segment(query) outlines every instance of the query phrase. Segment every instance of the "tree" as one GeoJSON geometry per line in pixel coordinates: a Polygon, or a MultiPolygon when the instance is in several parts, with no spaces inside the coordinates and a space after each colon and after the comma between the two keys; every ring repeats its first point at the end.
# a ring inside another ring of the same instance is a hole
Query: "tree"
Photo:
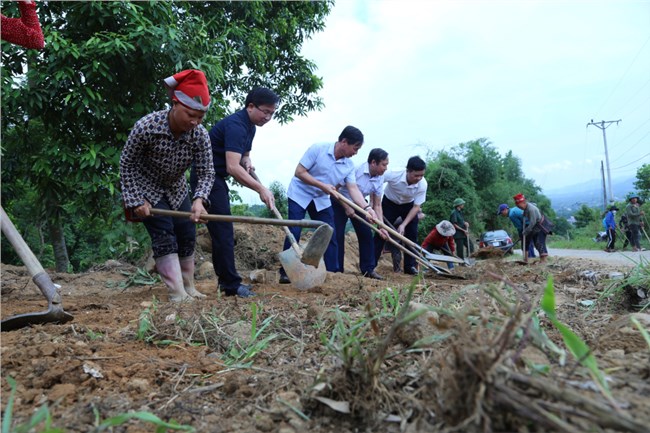
{"type": "Polygon", "coordinates": [[[583,204],[574,216],[575,220],[575,227],[580,228],[587,227],[589,224],[598,219],[598,211],[594,209],[589,208],[587,205],[583,204]]]}
{"type": "Polygon", "coordinates": [[[643,200],[643,201],[647,201],[650,197],[650,164],[643,164],[637,171],[636,175],[637,179],[634,184],[635,188],[637,188],[638,193],[643,200]]]}
{"type": "MultiPolygon", "coordinates": [[[[169,98],[160,82],[163,78],[183,69],[203,69],[211,86],[214,104],[204,119],[208,126],[230,112],[254,85],[267,85],[280,95],[283,103],[276,117],[282,123],[323,106],[317,94],[323,81],[314,74],[315,65],[300,55],[302,43],[322,28],[333,2],[129,2],[39,2],[39,14],[46,42],[43,52],[26,51],[16,46],[2,45],[2,94],[3,130],[5,155],[16,155],[3,170],[3,180],[26,176],[41,199],[33,204],[47,220],[54,249],[57,269],[64,272],[68,267],[63,233],[72,214],[110,219],[114,207],[121,204],[117,193],[119,156],[129,130],[137,119],[150,112],[164,108],[169,98]]],[[[2,195],[3,205],[12,206],[2,195]]]]}

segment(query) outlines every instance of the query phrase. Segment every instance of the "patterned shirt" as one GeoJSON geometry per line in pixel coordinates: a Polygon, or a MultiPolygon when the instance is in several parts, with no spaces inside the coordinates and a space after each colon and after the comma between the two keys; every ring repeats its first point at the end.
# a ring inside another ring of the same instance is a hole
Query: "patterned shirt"
{"type": "Polygon", "coordinates": [[[165,196],[173,210],[177,209],[188,194],[189,190],[185,174],[190,165],[194,163],[198,179],[198,183],[193,199],[200,198],[207,200],[213,185],[215,174],[212,158],[212,152],[208,132],[202,125],[180,135],[179,139],[175,139],[170,129],[168,119],[169,109],[149,114],[137,121],[128,138],[120,159],[121,185],[125,207],[131,208],[143,205],[145,198],[153,207],[165,196]]]}
{"type": "Polygon", "coordinates": [[[34,2],[29,3],[19,2],[18,5],[21,16],[20,18],[11,18],[1,15],[0,38],[8,42],[32,49],[42,49],[44,46],[44,39],[43,35],[36,11],[36,6],[34,2]]]}

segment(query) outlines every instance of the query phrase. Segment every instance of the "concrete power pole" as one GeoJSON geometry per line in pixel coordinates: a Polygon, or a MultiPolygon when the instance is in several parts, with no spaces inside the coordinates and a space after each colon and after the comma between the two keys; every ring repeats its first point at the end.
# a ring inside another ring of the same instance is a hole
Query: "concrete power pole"
{"type": "Polygon", "coordinates": [[[606,211],[607,209],[607,197],[605,179],[605,175],[603,162],[601,159],[601,177],[602,183],[603,203],[603,210],[606,211]]]}
{"type": "Polygon", "coordinates": [[[614,121],[602,121],[598,123],[594,123],[593,119],[591,119],[591,122],[587,124],[587,127],[591,125],[595,126],[601,129],[603,133],[604,146],[605,150],[605,155],[607,171],[608,184],[609,192],[609,199],[610,203],[614,203],[614,197],[612,188],[610,168],[607,145],[605,129],[613,123],[618,124],[621,120],[621,119],[614,121]]]}

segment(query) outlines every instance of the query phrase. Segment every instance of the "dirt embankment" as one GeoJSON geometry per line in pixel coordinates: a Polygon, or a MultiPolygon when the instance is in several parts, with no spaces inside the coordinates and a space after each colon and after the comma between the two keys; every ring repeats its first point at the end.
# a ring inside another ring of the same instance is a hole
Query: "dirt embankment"
{"type": "MultiPolygon", "coordinates": [[[[256,274],[255,299],[223,298],[215,291],[216,280],[209,268],[209,247],[203,238],[197,253],[197,287],[209,298],[186,305],[169,305],[164,284],[131,285],[136,269],[114,261],[85,274],[53,274],[53,280],[62,286],[64,308],[76,317],[66,325],[49,324],[2,334],[1,349],[3,411],[10,393],[7,376],[16,379],[17,390],[13,413],[15,426],[27,422],[37,408],[47,405],[55,426],[70,432],[90,432],[105,418],[133,411],[150,412],[167,421],[171,419],[202,432],[280,432],[517,431],[526,432],[586,430],[631,431],[650,424],[650,350],[629,317],[642,317],[633,306],[640,300],[622,290],[613,290],[607,275],[622,268],[593,261],[552,257],[548,265],[521,266],[508,259],[493,257],[453,271],[464,279],[441,279],[428,273],[420,280],[393,272],[389,255],[385,255],[378,269],[387,281],[365,279],[355,270],[359,252],[353,234],[348,241],[345,274],[329,274],[323,286],[305,291],[277,284],[277,257],[283,237],[280,229],[237,226],[237,267],[246,279],[256,274]],[[538,311],[539,299],[550,274],[555,281],[558,318],[585,340],[606,377],[613,399],[602,397],[589,373],[567,352],[557,355],[565,346],[559,333],[538,311]],[[432,311],[405,326],[396,326],[398,305],[406,299],[409,286],[413,288],[413,300],[432,311]],[[549,340],[540,344],[532,319],[537,316],[549,340]],[[620,414],[603,420],[609,412],[620,414]]],[[[19,313],[45,310],[45,303],[24,267],[2,266],[2,318],[19,313]]],[[[151,425],[132,419],[112,431],[133,432],[154,431],[151,425]]]]}

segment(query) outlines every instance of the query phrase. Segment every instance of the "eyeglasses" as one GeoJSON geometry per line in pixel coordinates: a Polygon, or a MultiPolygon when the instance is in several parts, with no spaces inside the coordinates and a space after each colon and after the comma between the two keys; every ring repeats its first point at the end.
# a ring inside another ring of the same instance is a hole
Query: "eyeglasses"
{"type": "Polygon", "coordinates": [[[267,117],[273,117],[273,116],[275,112],[276,111],[272,111],[260,108],[258,105],[254,105],[255,107],[256,108],[261,112],[267,117]]]}

